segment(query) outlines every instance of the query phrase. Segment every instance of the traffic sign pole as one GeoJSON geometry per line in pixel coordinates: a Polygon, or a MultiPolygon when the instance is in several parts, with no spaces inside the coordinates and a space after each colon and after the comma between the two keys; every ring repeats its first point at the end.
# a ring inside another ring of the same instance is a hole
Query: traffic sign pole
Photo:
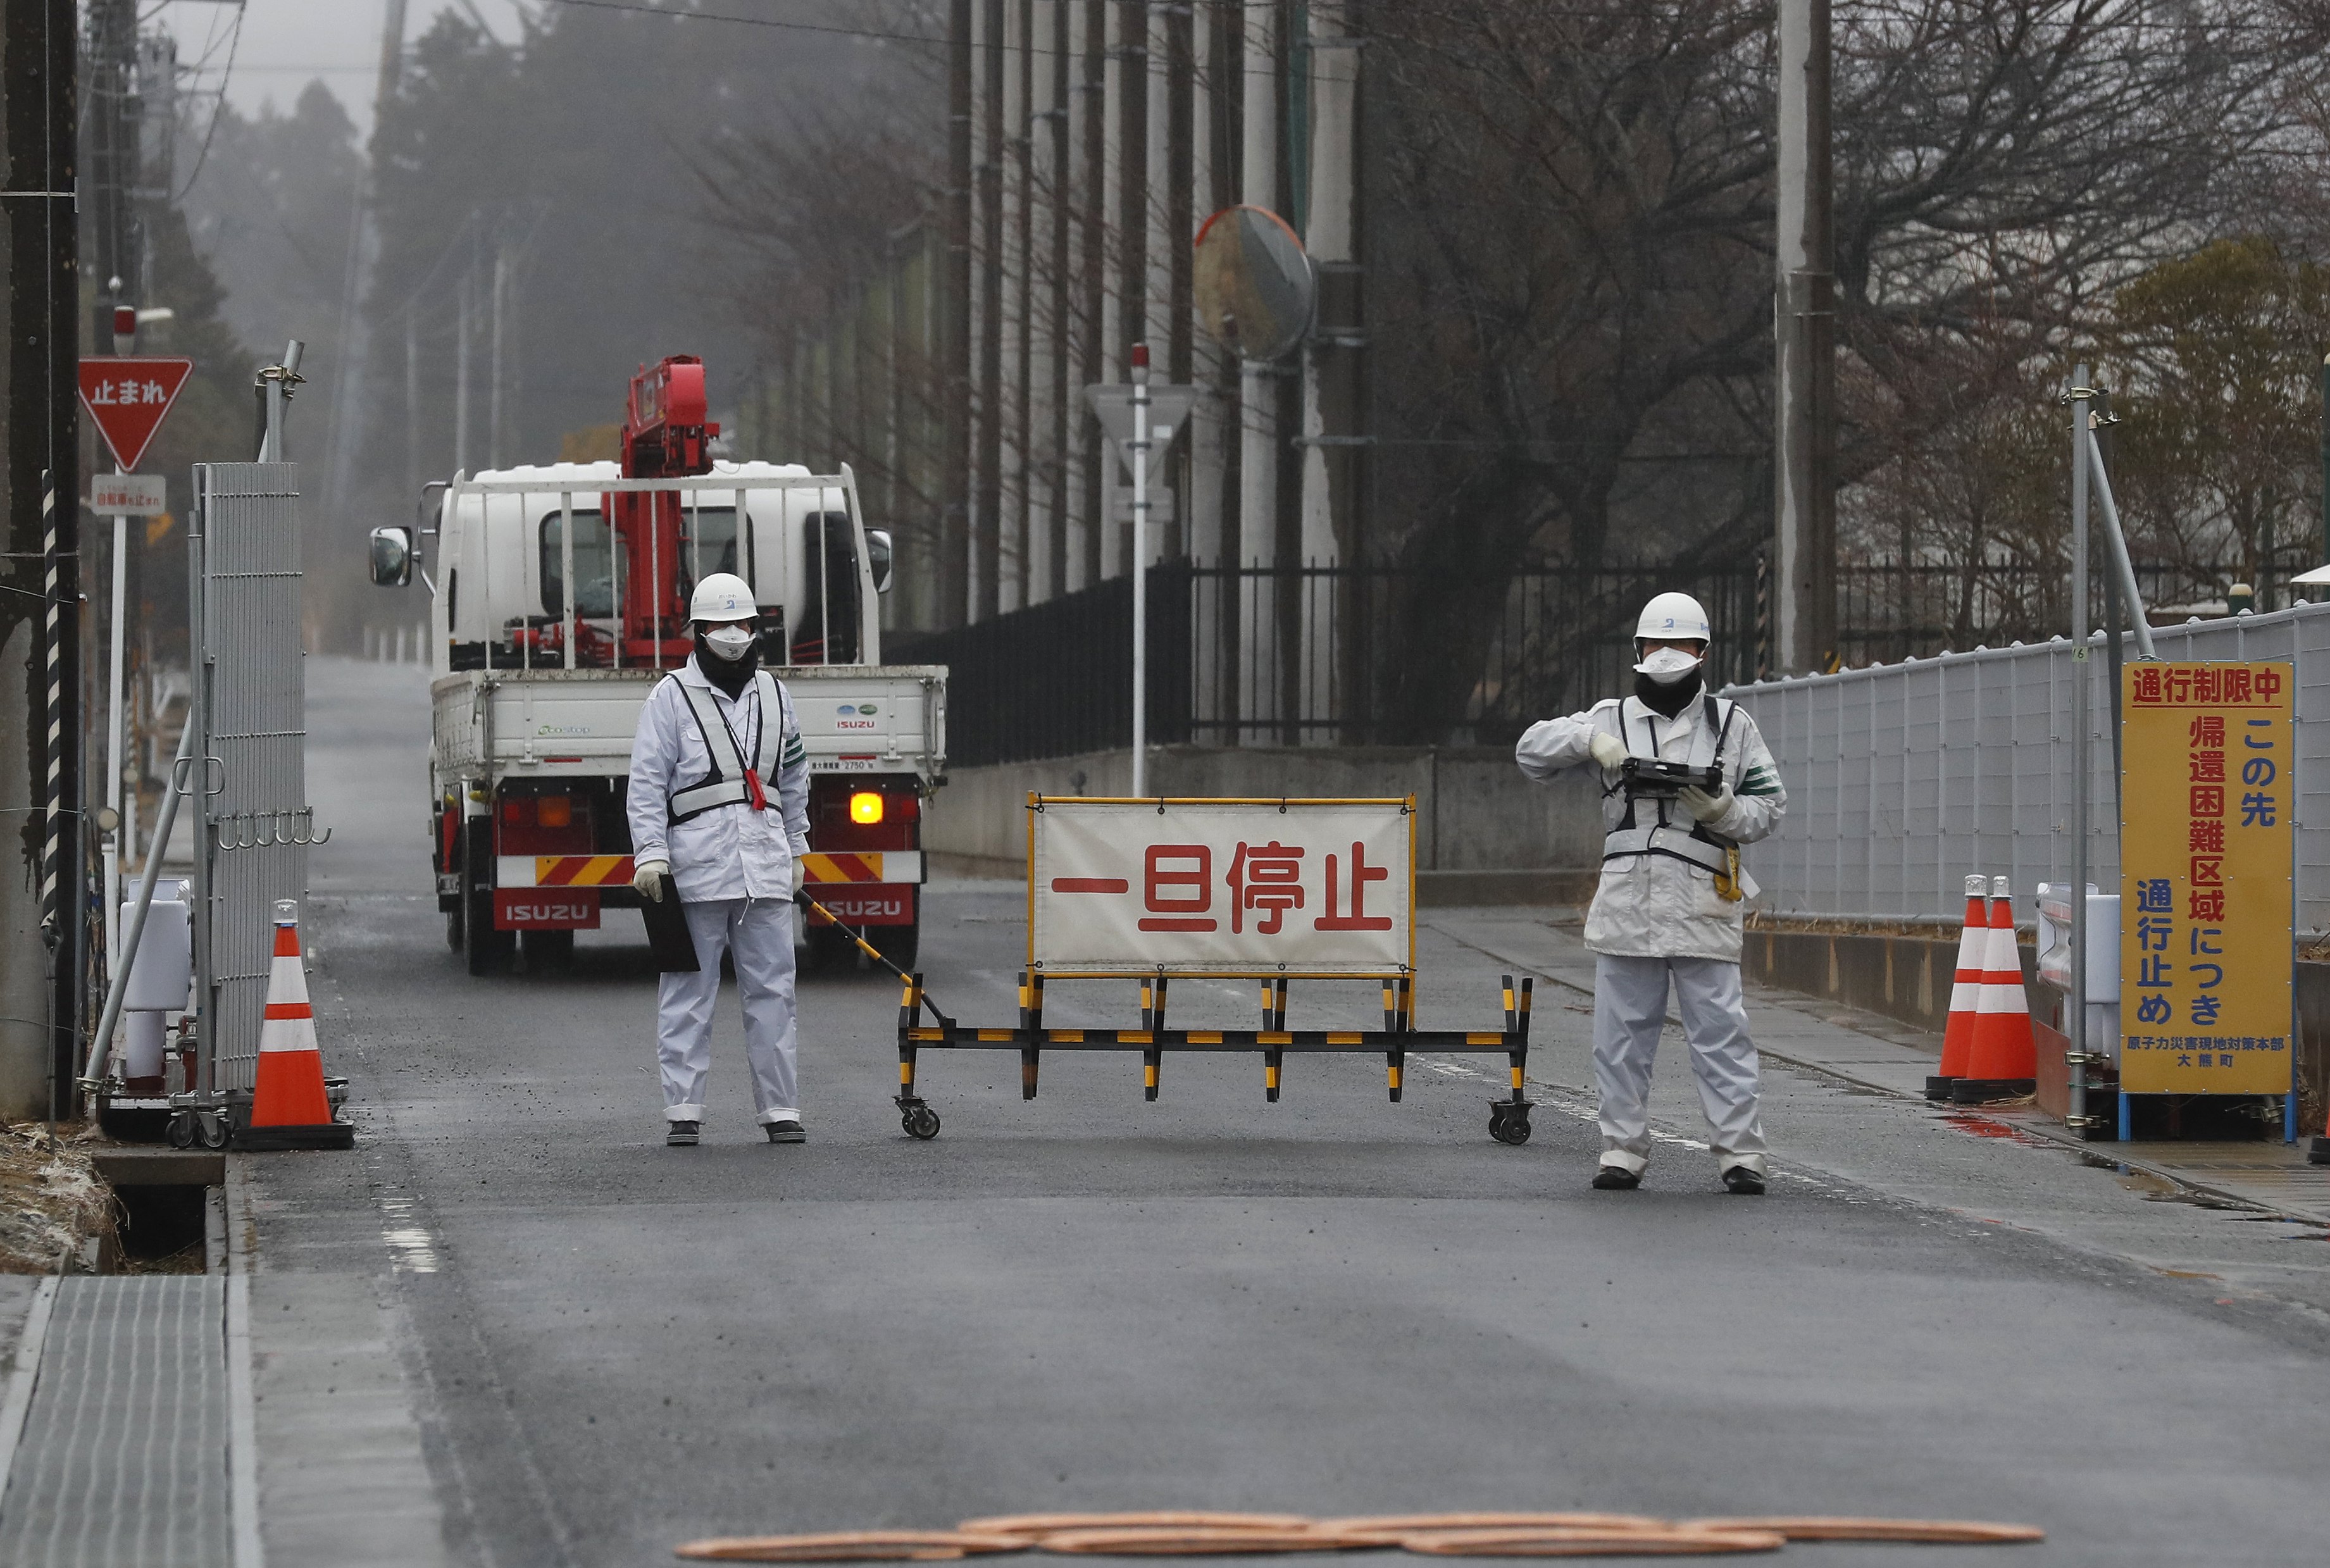
{"type": "Polygon", "coordinates": [[[1200,392],[1196,385],[1151,383],[1146,343],[1133,344],[1132,383],[1086,385],[1084,398],[1132,481],[1133,528],[1133,735],[1132,790],[1135,795],[1145,793],[1146,777],[1146,553],[1156,510],[1150,498],[1150,457],[1169,450],[1189,417],[1200,392]]]}
{"type": "Polygon", "coordinates": [[[127,515],[118,515],[113,519],[109,687],[109,691],[107,804],[112,813],[112,827],[105,834],[103,853],[104,926],[109,978],[119,958],[119,895],[124,840],[123,825],[125,746],[124,718],[127,515]]]}
{"type": "Polygon", "coordinates": [[[1133,485],[1133,554],[1132,793],[1135,798],[1146,795],[1146,560],[1150,501],[1148,471],[1150,401],[1148,349],[1146,343],[1136,343],[1132,348],[1132,366],[1133,435],[1129,446],[1132,456],[1133,485]]]}
{"type": "MultiPolygon", "coordinates": [[[[128,475],[136,468],[191,373],[192,359],[119,355],[83,359],[78,367],[81,399],[114,457],[116,476],[128,475]]],[[[105,934],[109,975],[119,959],[119,902],[124,814],[126,630],[128,515],[114,514],[107,742],[108,775],[104,798],[114,820],[102,849],[105,934]]]]}

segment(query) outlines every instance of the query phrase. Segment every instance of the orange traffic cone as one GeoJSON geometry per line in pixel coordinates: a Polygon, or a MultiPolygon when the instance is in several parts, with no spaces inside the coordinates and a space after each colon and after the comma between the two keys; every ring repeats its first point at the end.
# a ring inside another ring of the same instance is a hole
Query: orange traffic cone
{"type": "Polygon", "coordinates": [[[333,1118],[304,975],[294,901],[277,902],[275,944],[260,1040],[250,1122],[236,1139],[242,1147],[256,1149],[352,1148],[354,1125],[333,1118]]]}
{"type": "Polygon", "coordinates": [[[1984,967],[1981,999],[1973,1033],[1966,1072],[1952,1085],[1952,1098],[1958,1104],[1977,1104],[2030,1095],[2035,1091],[2036,1053],[2013,923],[2009,878],[1994,879],[1987,956],[1984,967]]]}
{"type": "Polygon", "coordinates": [[[1988,921],[1984,895],[1988,884],[1986,877],[1975,874],[1965,878],[1966,902],[1938,1072],[1926,1080],[1926,1097],[1930,1100],[1949,1100],[1954,1082],[1966,1074],[1987,956],[1988,921]]]}

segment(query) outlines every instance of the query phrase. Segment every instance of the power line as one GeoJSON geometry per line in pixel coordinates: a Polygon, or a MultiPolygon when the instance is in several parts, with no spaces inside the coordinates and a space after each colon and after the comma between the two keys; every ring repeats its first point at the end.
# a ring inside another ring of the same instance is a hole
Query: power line
{"type": "Polygon", "coordinates": [[[872,40],[934,44],[947,43],[946,35],[847,27],[834,24],[744,15],[696,9],[677,9],[624,0],[544,0],[544,4],[684,20],[715,22],[774,30],[805,32],[872,40]]]}
{"type": "Polygon", "coordinates": [[[182,203],[192,190],[204,168],[215,135],[227,106],[225,89],[232,78],[239,48],[240,35],[246,11],[239,5],[230,42],[227,60],[221,75],[217,100],[194,166],[186,182],[170,203],[174,206],[182,203]]]}

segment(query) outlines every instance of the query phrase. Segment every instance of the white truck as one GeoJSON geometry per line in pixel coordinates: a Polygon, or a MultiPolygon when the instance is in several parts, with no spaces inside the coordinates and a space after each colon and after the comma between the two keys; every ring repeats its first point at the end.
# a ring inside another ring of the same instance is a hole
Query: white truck
{"type": "MultiPolygon", "coordinates": [[[[568,463],[477,473],[438,485],[433,526],[373,531],[371,575],[382,586],[403,586],[418,571],[431,592],[432,731],[429,783],[430,838],[440,907],[473,976],[498,972],[518,953],[527,967],[567,962],[576,930],[597,929],[606,908],[636,908],[625,795],[634,726],[647,693],[693,650],[684,609],[696,580],[720,570],[752,583],[761,612],[762,661],[790,689],[810,764],[809,893],[904,968],[914,962],[924,870],[920,846],[921,805],[945,779],[945,668],[883,665],[877,596],[889,586],[890,539],[864,526],[851,474],[817,476],[798,466],[704,459],[700,364],[668,360],[634,382],[626,462],[568,463]],[[693,387],[672,385],[674,366],[694,368],[693,387]]],[[[855,952],[845,932],[811,915],[802,924],[813,959],[855,952]]]]}

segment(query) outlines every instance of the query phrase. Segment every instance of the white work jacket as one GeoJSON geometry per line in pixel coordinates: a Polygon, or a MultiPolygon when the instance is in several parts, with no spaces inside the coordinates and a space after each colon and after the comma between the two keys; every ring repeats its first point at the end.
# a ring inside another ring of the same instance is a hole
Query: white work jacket
{"type": "Polygon", "coordinates": [[[654,687],[643,705],[631,752],[627,808],[635,860],[666,859],[683,902],[738,899],[791,899],[791,861],[807,851],[809,772],[803,744],[783,687],[763,670],[733,699],[707,680],[694,658],[654,687]],[[765,809],[756,811],[744,802],[715,806],[684,821],[673,822],[672,798],[715,776],[712,748],[682,685],[706,691],[746,762],[761,767],[774,759],[776,778],[764,782],[765,809]],[[764,689],[777,695],[764,714],[762,694],[764,689]]]}
{"type": "MultiPolygon", "coordinates": [[[[1737,963],[1740,959],[1746,900],[1726,900],[1717,891],[1710,845],[1747,845],[1768,836],[1785,811],[1785,794],[1772,757],[1749,713],[1718,698],[1719,721],[1729,721],[1719,760],[1733,804],[1697,836],[1695,820],[1680,802],[1638,801],[1632,824],[1619,770],[1594,767],[1604,791],[1605,855],[1583,936],[1590,950],[1613,956],[1701,958],[1737,963]]],[[[1664,718],[1634,697],[1605,700],[1586,713],[1540,722],[1526,731],[1516,746],[1516,762],[1526,776],[1539,782],[1569,767],[1591,763],[1590,741],[1596,732],[1617,735],[1635,755],[1700,766],[1714,762],[1717,740],[1706,732],[1706,698],[1699,694],[1672,719],[1664,718]]]]}

